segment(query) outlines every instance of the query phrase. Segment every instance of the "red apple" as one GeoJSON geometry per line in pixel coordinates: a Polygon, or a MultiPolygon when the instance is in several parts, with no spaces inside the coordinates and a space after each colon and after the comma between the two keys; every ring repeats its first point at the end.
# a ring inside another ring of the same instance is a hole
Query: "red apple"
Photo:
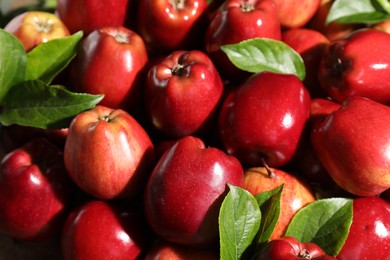
{"type": "Polygon", "coordinates": [[[68,28],[71,33],[74,33],[78,31],[83,31],[85,35],[87,35],[97,29],[108,26],[126,26],[127,22],[127,14],[132,2],[131,0],[114,0],[116,1],[104,0],[97,1],[93,0],[57,0],[56,11],[58,16],[68,28]]]}
{"type": "Polygon", "coordinates": [[[324,50],[319,69],[319,80],[321,85],[330,97],[339,102],[341,102],[352,96],[363,96],[382,103],[390,103],[390,54],[387,50],[390,43],[390,34],[379,30],[367,28],[355,31],[342,39],[332,41],[324,50]]]}
{"type": "Polygon", "coordinates": [[[371,196],[378,195],[390,187],[390,159],[389,155],[390,139],[390,107],[363,97],[356,96],[348,99],[342,105],[342,107],[314,124],[311,134],[311,141],[314,149],[318,157],[327,171],[336,183],[346,191],[359,196],[371,196]]]}
{"type": "Polygon", "coordinates": [[[12,151],[3,158],[0,168],[0,232],[14,238],[24,240],[41,240],[51,238],[60,233],[64,219],[70,208],[73,198],[74,187],[66,171],[63,161],[63,153],[59,148],[46,139],[40,138],[36,138],[28,142],[23,146],[12,151]]]}
{"type": "Polygon", "coordinates": [[[205,25],[204,15],[208,5],[207,0],[175,0],[171,1],[163,0],[143,0],[138,3],[137,25],[137,29],[145,41],[149,51],[154,54],[167,53],[177,50],[187,50],[199,48],[199,40],[202,36],[203,28],[205,25]]]}
{"type": "Polygon", "coordinates": [[[235,81],[240,81],[248,76],[248,73],[240,70],[232,64],[225,53],[221,51],[220,46],[227,44],[232,44],[241,42],[241,41],[259,37],[269,38],[277,40],[281,40],[281,28],[275,3],[271,0],[251,0],[247,1],[239,0],[228,0],[223,3],[220,8],[215,11],[213,16],[206,29],[204,39],[204,48],[206,52],[210,56],[217,68],[223,78],[235,81]]]}
{"type": "Polygon", "coordinates": [[[102,259],[140,259],[147,251],[150,245],[152,236],[150,231],[140,209],[131,204],[109,201],[92,200],[85,203],[71,212],[65,222],[61,238],[62,255],[64,260],[91,259],[97,260],[102,259]]]}
{"type": "Polygon", "coordinates": [[[286,236],[272,241],[268,242],[262,250],[255,259],[258,260],[297,260],[302,259],[325,260],[336,260],[336,258],[330,256],[325,253],[323,249],[316,244],[311,242],[300,242],[293,237],[286,236]]]}
{"type": "Polygon", "coordinates": [[[341,250],[337,256],[337,260],[364,259],[389,259],[390,253],[390,202],[378,197],[366,197],[362,198],[356,198],[353,202],[353,217],[351,226],[346,240],[341,250]]]}
{"type": "Polygon", "coordinates": [[[236,156],[243,164],[251,166],[257,166],[262,165],[264,160],[269,166],[278,167],[288,164],[294,158],[300,145],[306,123],[310,114],[310,96],[307,90],[301,81],[294,75],[281,74],[270,72],[262,72],[252,76],[227,96],[223,103],[219,116],[219,132],[223,147],[227,153],[236,156]]]}
{"type": "Polygon", "coordinates": [[[16,36],[20,40],[24,47],[26,51],[29,51],[38,45],[53,39],[62,38],[70,35],[69,31],[65,24],[55,15],[51,13],[42,11],[26,11],[12,18],[6,25],[3,29],[9,32],[16,36]]]}
{"type": "Polygon", "coordinates": [[[288,225],[297,211],[311,202],[315,201],[315,196],[309,184],[302,178],[282,170],[274,168],[255,167],[245,169],[245,176],[243,188],[247,190],[255,196],[260,193],[272,190],[284,184],[280,200],[280,215],[270,239],[271,240],[279,238],[283,236],[288,225]]]}
{"type": "Polygon", "coordinates": [[[68,135],[64,149],[64,157],[65,165],[72,179],[82,190],[91,195],[101,199],[128,198],[134,197],[144,186],[151,170],[154,165],[154,147],[152,142],[146,131],[143,128],[132,116],[123,110],[119,109],[113,109],[99,105],[92,109],[78,114],[73,120],[70,126],[68,135]]]}
{"type": "Polygon", "coordinates": [[[120,108],[126,110],[135,110],[141,97],[141,87],[145,74],[145,68],[148,61],[148,56],[143,39],[135,32],[124,27],[104,27],[93,31],[82,41],[78,50],[76,58],[72,63],[71,72],[71,86],[75,91],[93,94],[104,94],[104,99],[98,104],[112,108],[120,108]]]}
{"type": "Polygon", "coordinates": [[[279,17],[282,27],[282,28],[287,29],[296,28],[300,28],[306,25],[309,21],[314,16],[318,9],[320,5],[320,0],[274,0],[277,5],[279,17]]]}
{"type": "Polygon", "coordinates": [[[189,135],[196,135],[206,132],[216,117],[217,110],[223,93],[224,87],[218,72],[209,57],[204,53],[198,50],[184,51],[179,50],[172,53],[152,66],[149,70],[146,82],[145,93],[146,102],[145,102],[151,122],[156,128],[171,137],[178,138],[189,135]]]}
{"type": "Polygon", "coordinates": [[[195,247],[208,247],[217,245],[218,239],[218,223],[219,209],[228,190],[228,183],[242,188],[244,176],[243,169],[239,161],[234,157],[227,155],[223,151],[213,147],[206,147],[201,139],[192,136],[188,136],[180,139],[162,155],[154,169],[146,187],[144,197],[144,203],[145,211],[148,222],[154,231],[162,240],[181,245],[195,247]]]}

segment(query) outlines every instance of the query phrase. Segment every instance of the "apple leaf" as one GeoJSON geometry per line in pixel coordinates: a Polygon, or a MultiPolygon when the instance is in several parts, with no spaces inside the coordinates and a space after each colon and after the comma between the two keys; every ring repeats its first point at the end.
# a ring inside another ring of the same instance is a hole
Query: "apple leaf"
{"type": "Polygon", "coordinates": [[[353,200],[346,198],[328,198],[315,201],[302,208],[295,214],[288,227],[286,232],[286,236],[292,236],[301,242],[311,242],[315,243],[323,249],[328,255],[337,256],[345,242],[348,235],[350,226],[352,222],[353,208],[353,200]]]}
{"type": "Polygon", "coordinates": [[[0,28],[0,104],[3,104],[5,97],[8,92],[14,85],[18,84],[23,81],[26,69],[26,65],[27,59],[25,50],[23,46],[19,40],[12,34],[0,28]]]}
{"type": "Polygon", "coordinates": [[[245,40],[235,44],[229,44],[221,46],[222,51],[226,54],[231,62],[239,69],[253,73],[257,73],[265,71],[269,71],[277,73],[291,74],[295,75],[302,80],[305,78],[306,74],[304,62],[301,56],[294,50],[284,42],[265,38],[252,38],[254,39],[245,40]]]}
{"type": "Polygon", "coordinates": [[[230,190],[223,202],[220,209],[219,218],[220,246],[220,260],[229,259],[246,259],[246,256],[250,256],[254,255],[250,251],[252,243],[258,232],[261,219],[261,213],[255,197],[247,191],[241,188],[229,185],[230,190]]]}
{"type": "Polygon", "coordinates": [[[83,37],[83,33],[84,32],[80,31],[70,36],[51,40],[45,43],[39,45],[30,51],[27,55],[27,66],[25,78],[26,81],[30,80],[34,80],[38,79],[43,81],[48,84],[50,84],[54,77],[68,65],[72,59],[76,56],[78,44],[83,37]]]}
{"type": "Polygon", "coordinates": [[[379,22],[390,18],[389,10],[384,11],[385,4],[382,2],[387,2],[387,5],[389,5],[388,1],[374,0],[361,0],[357,1],[345,0],[337,0],[333,2],[326,19],[326,25],[332,22],[345,23],[365,23],[370,24],[379,22]]]}
{"type": "Polygon", "coordinates": [[[13,124],[41,128],[63,128],[68,127],[71,120],[74,116],[83,111],[94,107],[103,97],[103,95],[95,95],[76,93],[71,92],[60,86],[50,86],[39,80],[25,81],[10,90],[1,109],[0,121],[3,125],[8,126],[13,124]]]}
{"type": "Polygon", "coordinates": [[[258,243],[261,245],[267,243],[274,230],[276,224],[279,218],[280,212],[280,200],[284,184],[272,190],[266,192],[262,192],[256,195],[255,197],[262,213],[262,217],[260,227],[258,243]]]}

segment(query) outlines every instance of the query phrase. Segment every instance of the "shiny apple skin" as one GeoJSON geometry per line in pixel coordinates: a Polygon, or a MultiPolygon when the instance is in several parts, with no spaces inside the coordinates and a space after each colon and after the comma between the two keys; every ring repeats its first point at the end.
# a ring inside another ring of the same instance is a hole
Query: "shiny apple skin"
{"type": "Polygon", "coordinates": [[[8,153],[2,161],[0,168],[0,232],[16,239],[31,241],[39,241],[52,238],[60,233],[63,222],[72,204],[73,194],[76,188],[71,181],[66,171],[63,161],[63,154],[61,150],[47,139],[41,138],[34,138],[21,147],[15,149],[8,153]]]}
{"type": "Polygon", "coordinates": [[[322,87],[330,97],[339,102],[341,102],[352,96],[361,96],[366,97],[378,102],[386,104],[390,104],[390,54],[387,50],[390,43],[390,36],[388,33],[374,29],[369,28],[357,30],[338,40],[333,41],[324,49],[320,64],[318,73],[319,81],[322,87]]]}
{"type": "Polygon", "coordinates": [[[132,207],[131,203],[127,204],[115,201],[90,200],[73,210],[68,216],[64,225],[60,243],[61,243],[62,255],[64,260],[92,259],[96,260],[103,259],[137,259],[144,255],[151,243],[153,237],[142,214],[142,211],[136,207],[132,207]]]}
{"type": "Polygon", "coordinates": [[[270,167],[279,167],[287,164],[294,158],[300,145],[300,141],[310,114],[310,96],[307,90],[299,79],[295,75],[280,74],[269,72],[264,72],[255,74],[228,95],[222,105],[219,116],[219,135],[223,146],[226,152],[237,157],[244,165],[253,166],[258,166],[263,164],[263,159],[270,167]]]}
{"type": "Polygon", "coordinates": [[[343,103],[341,108],[328,115],[322,120],[315,123],[311,132],[311,141],[314,149],[318,157],[329,174],[338,185],[346,191],[358,196],[373,196],[378,195],[390,187],[390,159],[388,155],[388,148],[390,144],[390,108],[382,104],[363,97],[354,96],[343,103]]]}
{"type": "Polygon", "coordinates": [[[348,236],[341,250],[337,256],[337,260],[362,259],[389,259],[390,253],[390,202],[378,197],[364,197],[354,199],[353,204],[353,217],[352,222],[348,236]]]}
{"type": "Polygon", "coordinates": [[[27,52],[28,52],[38,45],[46,42],[50,40],[55,39],[66,37],[70,35],[69,31],[65,24],[55,15],[51,13],[42,11],[26,11],[16,16],[8,22],[4,28],[4,30],[9,32],[16,36],[20,40],[24,47],[27,52]]]}
{"type": "Polygon", "coordinates": [[[188,136],[180,139],[163,154],[154,169],[145,190],[144,201],[145,215],[152,229],[162,240],[182,245],[200,248],[217,246],[218,240],[218,221],[219,209],[224,198],[228,191],[228,183],[242,188],[244,177],[243,168],[239,161],[234,157],[228,155],[217,148],[210,147],[206,148],[204,142],[200,139],[192,136],[188,136]]]}
{"type": "Polygon", "coordinates": [[[117,0],[113,1],[109,0],[101,0],[97,1],[93,0],[57,0],[56,13],[57,15],[66,26],[72,34],[79,31],[83,31],[86,36],[93,31],[102,27],[111,26],[126,26],[127,22],[127,17],[128,7],[131,5],[132,1],[126,0],[117,0]]]}
{"type": "Polygon", "coordinates": [[[145,102],[151,122],[156,128],[172,138],[179,138],[190,135],[195,135],[204,134],[215,120],[220,103],[224,88],[222,80],[212,61],[204,52],[198,50],[184,51],[178,51],[173,52],[162,60],[150,68],[146,81],[145,96],[146,102],[145,102]]]}
{"type": "Polygon", "coordinates": [[[144,42],[140,35],[125,27],[120,26],[116,27],[105,27],[92,31],[80,44],[76,58],[71,65],[71,87],[74,91],[93,94],[104,94],[104,99],[98,104],[113,108],[120,108],[130,112],[135,110],[141,98],[141,89],[148,60],[148,56],[144,42]]]}
{"type": "Polygon", "coordinates": [[[65,165],[73,181],[85,192],[97,198],[102,199],[132,198],[143,189],[147,179],[154,164],[154,146],[148,134],[144,129],[130,114],[123,110],[119,109],[113,109],[99,105],[93,109],[82,112],[75,117],[70,125],[68,134],[64,149],[64,159],[65,165]]]}

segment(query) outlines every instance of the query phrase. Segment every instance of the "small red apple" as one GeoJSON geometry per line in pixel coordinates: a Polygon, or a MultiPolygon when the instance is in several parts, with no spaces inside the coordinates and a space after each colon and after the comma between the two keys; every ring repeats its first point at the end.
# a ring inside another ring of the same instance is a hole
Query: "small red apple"
{"type": "Polygon", "coordinates": [[[73,120],[70,126],[64,149],[64,157],[65,165],[72,179],[82,190],[91,195],[101,199],[127,198],[134,197],[144,186],[151,170],[154,165],[154,146],[148,134],[140,124],[129,114],[125,111],[120,109],[113,109],[99,105],[92,109],[78,114],[73,120]]]}
{"type": "Polygon", "coordinates": [[[135,32],[127,28],[126,27],[102,27],[91,32],[81,43],[77,53],[76,59],[72,62],[71,69],[71,86],[75,91],[93,94],[104,94],[104,99],[98,104],[112,108],[120,108],[128,111],[134,110],[137,106],[141,97],[141,88],[145,74],[145,68],[148,61],[148,56],[143,39],[135,32]]]}
{"type": "Polygon", "coordinates": [[[16,16],[9,21],[3,29],[13,34],[20,40],[24,47],[26,51],[29,51],[38,45],[53,39],[62,38],[70,35],[69,31],[65,24],[55,15],[51,13],[43,11],[26,11],[16,16]]]}

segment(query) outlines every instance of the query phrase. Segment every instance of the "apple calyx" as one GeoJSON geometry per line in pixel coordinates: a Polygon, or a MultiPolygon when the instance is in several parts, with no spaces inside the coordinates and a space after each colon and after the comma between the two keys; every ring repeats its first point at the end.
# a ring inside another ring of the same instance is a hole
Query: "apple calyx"
{"type": "Polygon", "coordinates": [[[108,32],[109,35],[113,37],[116,41],[116,42],[124,44],[129,44],[130,42],[129,38],[130,38],[128,33],[122,31],[116,30],[112,30],[108,32]]]}
{"type": "Polygon", "coordinates": [[[244,12],[250,12],[254,10],[255,8],[253,4],[248,2],[243,2],[245,3],[240,4],[240,9],[244,12]]]}
{"type": "Polygon", "coordinates": [[[171,70],[172,75],[175,76],[181,77],[184,76],[185,69],[185,65],[183,64],[176,64],[171,70]]]}
{"type": "Polygon", "coordinates": [[[311,257],[310,252],[306,249],[302,249],[298,254],[297,256],[300,258],[305,259],[311,259],[311,257]]]}
{"type": "Polygon", "coordinates": [[[52,31],[54,23],[55,23],[53,20],[49,19],[45,19],[41,17],[34,17],[34,21],[36,30],[40,33],[43,33],[48,34],[52,31]]]}
{"type": "Polygon", "coordinates": [[[343,43],[335,43],[330,46],[329,51],[329,52],[333,54],[328,57],[330,57],[329,59],[324,61],[325,62],[325,66],[329,68],[329,76],[333,78],[335,78],[341,80],[343,76],[343,73],[348,70],[351,66],[351,62],[349,59],[341,58],[343,53],[344,45],[343,43]]]}
{"type": "Polygon", "coordinates": [[[99,116],[98,119],[100,121],[107,121],[105,122],[110,123],[112,121],[112,117],[111,119],[110,115],[102,115],[104,116],[99,116]]]}
{"type": "Polygon", "coordinates": [[[185,0],[171,0],[170,2],[172,5],[176,10],[180,10],[184,9],[185,5],[185,0]]]}

